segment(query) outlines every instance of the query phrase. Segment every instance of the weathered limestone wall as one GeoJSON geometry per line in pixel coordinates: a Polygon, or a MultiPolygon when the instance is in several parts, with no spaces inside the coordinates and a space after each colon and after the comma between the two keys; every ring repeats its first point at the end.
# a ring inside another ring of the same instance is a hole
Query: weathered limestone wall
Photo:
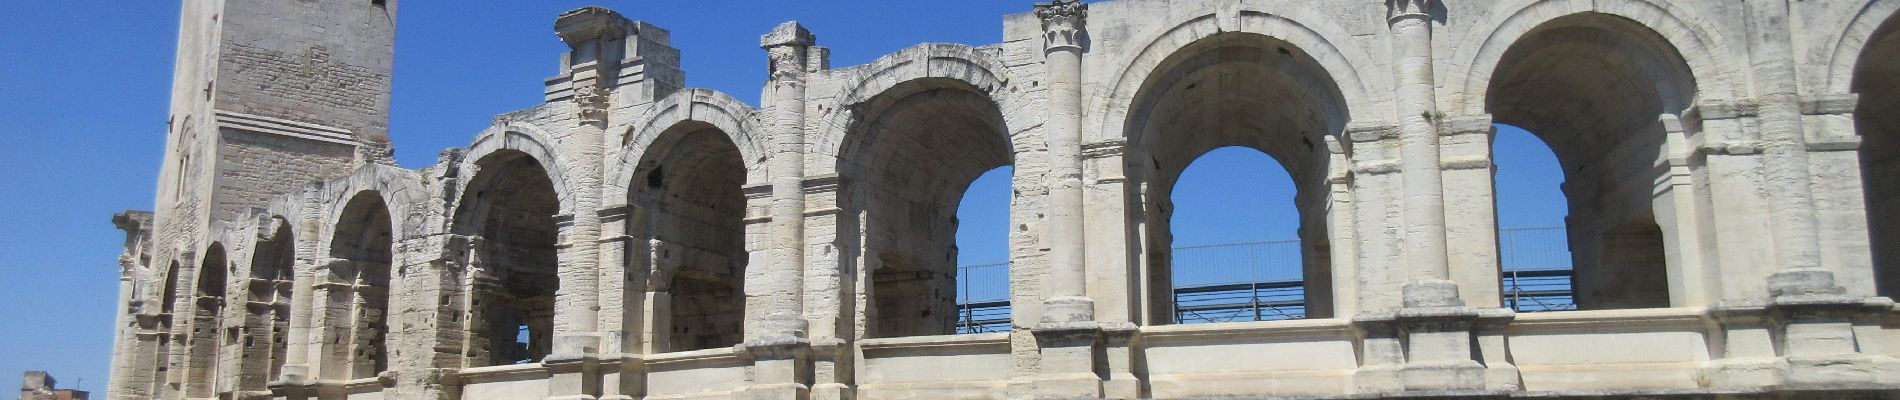
{"type": "Polygon", "coordinates": [[[920,44],[858,66],[832,68],[818,33],[788,22],[760,38],[768,79],[757,107],[714,91],[688,88],[666,30],[593,6],[559,15],[553,28],[568,47],[540,105],[498,116],[491,127],[421,171],[391,166],[385,132],[394,2],[187,3],[183,19],[172,125],[156,214],[114,219],[128,233],[111,398],[609,399],[656,398],[1121,398],[1438,395],[1477,397],[1890,397],[1900,389],[1900,318],[1885,293],[1895,290],[1892,137],[1899,1],[1423,0],[1353,1],[1132,0],[1094,3],[1055,2],[1004,18],[1004,42],[991,45],[920,44]],[[1222,145],[1255,148],[1277,159],[1297,182],[1308,318],[1273,322],[1174,324],[1169,194],[1187,163],[1222,145]],[[1532,131],[1556,153],[1564,172],[1579,311],[1518,314],[1502,306],[1496,219],[1492,124],[1511,124],[1532,131]],[[956,336],[956,207],[971,180],[1000,165],[1013,168],[1010,239],[1011,332],[956,336]]]}

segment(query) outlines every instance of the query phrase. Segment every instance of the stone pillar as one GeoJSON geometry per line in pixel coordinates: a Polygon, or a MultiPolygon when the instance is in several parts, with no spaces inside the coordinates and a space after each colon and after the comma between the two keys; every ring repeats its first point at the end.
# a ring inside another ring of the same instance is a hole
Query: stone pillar
{"type": "Polygon", "coordinates": [[[1361,324],[1391,326],[1367,331],[1392,333],[1403,361],[1395,371],[1386,368],[1387,375],[1368,375],[1397,381],[1362,386],[1393,388],[1409,391],[1478,390],[1486,387],[1484,366],[1474,359],[1472,332],[1481,312],[1465,305],[1457,285],[1451,278],[1446,237],[1444,193],[1438,123],[1445,118],[1437,111],[1431,37],[1432,12],[1440,3],[1433,0],[1388,0],[1388,21],[1394,47],[1397,125],[1402,186],[1403,256],[1407,278],[1401,292],[1400,308],[1392,312],[1372,312],[1354,318],[1361,324]]]}
{"type": "Polygon", "coordinates": [[[1456,283],[1450,281],[1445,228],[1445,212],[1437,121],[1441,117],[1437,109],[1433,65],[1430,7],[1439,3],[1432,0],[1387,0],[1395,63],[1395,103],[1403,184],[1402,189],[1403,240],[1409,279],[1404,289],[1406,302],[1423,301],[1436,305],[1462,305],[1458,298],[1428,297],[1447,293],[1456,294],[1456,283]]]}
{"type": "Polygon", "coordinates": [[[350,356],[348,348],[340,339],[350,337],[351,285],[347,282],[339,282],[331,271],[345,268],[349,260],[331,260],[313,269],[310,278],[309,301],[311,309],[308,315],[307,361],[309,373],[299,384],[310,384],[320,380],[340,380],[349,378],[350,356]]]}
{"type": "Polygon", "coordinates": [[[1045,38],[1045,62],[1047,77],[1046,129],[1049,149],[1049,218],[1050,268],[1043,317],[1044,322],[1094,321],[1093,301],[1086,296],[1086,261],[1081,149],[1081,56],[1086,35],[1083,31],[1088,6],[1080,1],[1060,0],[1054,2],[1037,4],[1035,13],[1042,19],[1045,38]]]}
{"type": "Polygon", "coordinates": [[[1086,261],[1081,161],[1081,55],[1087,38],[1083,30],[1088,6],[1077,0],[1059,0],[1036,4],[1035,14],[1041,19],[1045,40],[1045,67],[1047,78],[1046,129],[1050,156],[1049,191],[1049,273],[1043,280],[1046,297],[1041,321],[1031,330],[1041,350],[1041,373],[1033,379],[1035,396],[1047,398],[1100,398],[1103,394],[1103,379],[1095,371],[1097,350],[1103,337],[1100,325],[1095,322],[1093,301],[1086,294],[1086,261]]]}
{"type": "Polygon", "coordinates": [[[761,293],[768,293],[758,327],[761,335],[803,337],[806,324],[803,316],[804,228],[805,198],[804,187],[805,154],[808,150],[804,126],[808,50],[816,43],[816,37],[797,22],[786,22],[761,37],[761,47],[767,51],[769,80],[764,98],[772,153],[770,157],[771,187],[771,241],[773,250],[762,274],[754,275],[764,279],[759,282],[748,281],[747,286],[759,285],[767,288],[761,293]]]}
{"type": "Polygon", "coordinates": [[[810,397],[811,371],[810,358],[811,342],[806,336],[807,321],[804,316],[806,223],[805,154],[809,151],[805,131],[807,74],[815,64],[810,62],[816,42],[816,36],[796,22],[785,22],[761,37],[761,47],[767,51],[769,80],[764,96],[772,153],[770,157],[771,187],[770,258],[759,275],[748,273],[746,281],[748,295],[758,294],[764,296],[759,322],[747,326],[757,334],[748,333],[748,340],[737,346],[738,351],[753,360],[753,379],[741,395],[747,399],[804,399],[810,397]]]}
{"type": "Polygon", "coordinates": [[[1778,270],[1766,278],[1769,294],[1768,315],[1782,326],[1776,338],[1787,368],[1781,385],[1816,386],[1875,383],[1883,364],[1893,365],[1893,358],[1863,353],[1858,343],[1871,340],[1856,337],[1856,316],[1877,314],[1891,308],[1892,300],[1854,296],[1835,282],[1835,272],[1823,265],[1820,244],[1808,140],[1797,85],[1798,76],[1791,27],[1790,0],[1752,0],[1746,3],[1750,26],[1757,30],[1748,34],[1759,111],[1758,124],[1764,186],[1786,189],[1767,191],[1769,226],[1778,270]]]}

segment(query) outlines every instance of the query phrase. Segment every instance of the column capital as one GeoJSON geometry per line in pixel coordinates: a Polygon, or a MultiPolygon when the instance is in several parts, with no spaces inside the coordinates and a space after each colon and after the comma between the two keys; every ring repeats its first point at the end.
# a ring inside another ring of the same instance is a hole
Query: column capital
{"type": "Polygon", "coordinates": [[[1430,19],[1430,9],[1438,0],[1386,0],[1388,15],[1388,23],[1395,23],[1402,20],[1414,18],[1425,19],[1430,19]]]}
{"type": "Polygon", "coordinates": [[[772,80],[794,80],[806,71],[808,62],[807,50],[815,46],[817,39],[813,33],[796,21],[789,21],[780,24],[760,38],[760,48],[767,50],[768,62],[768,78],[772,80]]]}
{"type": "Polygon", "coordinates": [[[1087,4],[1077,0],[1058,0],[1049,2],[1035,3],[1035,13],[1043,22],[1043,28],[1045,35],[1045,51],[1051,51],[1070,48],[1080,49],[1082,36],[1080,32],[1087,15],[1087,4]]]}

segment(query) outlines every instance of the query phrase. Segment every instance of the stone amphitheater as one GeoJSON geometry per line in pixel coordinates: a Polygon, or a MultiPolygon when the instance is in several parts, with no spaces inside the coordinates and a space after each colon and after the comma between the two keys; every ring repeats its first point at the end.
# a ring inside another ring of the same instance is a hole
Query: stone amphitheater
{"type": "Polygon", "coordinates": [[[538,106],[495,116],[492,126],[420,170],[395,166],[387,132],[397,0],[235,1],[184,1],[168,137],[154,210],[115,215],[126,239],[109,399],[687,399],[1282,398],[1900,398],[1900,389],[1900,185],[1900,0],[1180,0],[1024,3],[994,45],[920,44],[858,66],[834,67],[813,31],[792,21],[762,34],[759,60],[769,76],[758,106],[688,86],[667,30],[597,6],[549,16],[566,51],[538,106]],[[1171,293],[1171,190],[1189,160],[1224,145],[1258,149],[1281,163],[1297,185],[1304,319],[1178,324],[1171,293]],[[1576,311],[1520,312],[1503,303],[1491,142],[1498,123],[1526,128],[1554,150],[1564,174],[1576,311]],[[979,173],[1011,165],[1007,330],[957,335],[956,206],[979,173]]]}

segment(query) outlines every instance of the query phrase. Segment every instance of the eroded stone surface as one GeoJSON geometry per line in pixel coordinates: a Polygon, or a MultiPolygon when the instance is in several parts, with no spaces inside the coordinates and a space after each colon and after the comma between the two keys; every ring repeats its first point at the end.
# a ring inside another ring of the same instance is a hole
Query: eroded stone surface
{"type": "Polygon", "coordinates": [[[114,216],[127,236],[110,398],[458,399],[1391,397],[1452,398],[1665,398],[1894,397],[1900,381],[1900,316],[1887,296],[1900,291],[1895,104],[1900,104],[1900,1],[1425,0],[1289,1],[1201,0],[1030,3],[1005,19],[1002,44],[919,44],[863,65],[832,68],[819,28],[788,22],[760,36],[768,81],[757,107],[711,90],[687,88],[666,30],[596,6],[558,15],[553,29],[568,47],[540,105],[495,117],[492,127],[418,171],[393,166],[386,127],[396,0],[273,2],[187,2],[183,11],[172,120],[155,211],[114,216]],[[1224,145],[1255,148],[1277,159],[1296,181],[1307,320],[1175,325],[1171,272],[1171,188],[1191,160],[1224,145]],[[1496,208],[1491,143],[1494,122],[1526,128],[1550,146],[1564,170],[1578,312],[1516,313],[1501,307],[1496,208]],[[967,185],[985,170],[1013,167],[1010,246],[1011,332],[955,336],[955,210],[967,185]]]}

